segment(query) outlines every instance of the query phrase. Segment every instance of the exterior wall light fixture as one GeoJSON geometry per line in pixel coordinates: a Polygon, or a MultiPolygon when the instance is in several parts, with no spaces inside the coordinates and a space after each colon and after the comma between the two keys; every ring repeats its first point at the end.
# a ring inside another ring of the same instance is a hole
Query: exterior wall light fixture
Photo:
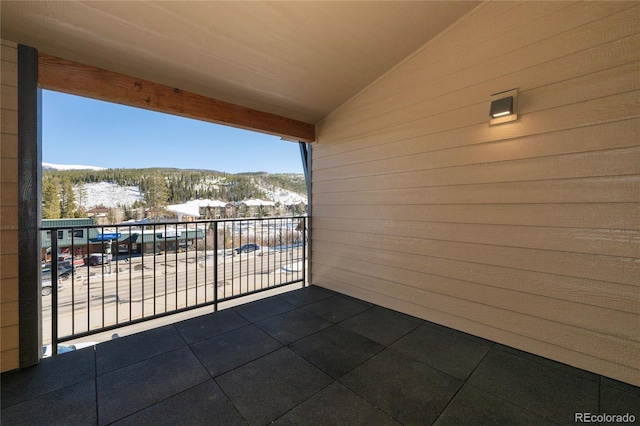
{"type": "Polygon", "coordinates": [[[491,95],[490,118],[490,125],[499,124],[511,121],[517,120],[518,116],[518,92],[516,88],[508,91],[498,93],[491,95]]]}

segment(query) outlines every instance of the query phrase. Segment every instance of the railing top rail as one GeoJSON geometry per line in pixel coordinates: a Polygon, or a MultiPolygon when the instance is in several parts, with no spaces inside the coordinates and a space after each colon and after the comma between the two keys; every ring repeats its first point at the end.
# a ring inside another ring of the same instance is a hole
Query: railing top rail
{"type": "Polygon", "coordinates": [[[166,226],[187,225],[207,224],[215,222],[219,223],[224,222],[254,222],[263,221],[286,220],[295,220],[308,219],[308,215],[300,215],[296,216],[273,216],[258,218],[259,217],[237,218],[205,219],[192,221],[177,221],[157,222],[135,223],[106,224],[102,225],[77,225],[43,226],[39,229],[43,231],[54,230],[94,229],[119,228],[137,228],[151,226],[162,227],[166,226]]]}

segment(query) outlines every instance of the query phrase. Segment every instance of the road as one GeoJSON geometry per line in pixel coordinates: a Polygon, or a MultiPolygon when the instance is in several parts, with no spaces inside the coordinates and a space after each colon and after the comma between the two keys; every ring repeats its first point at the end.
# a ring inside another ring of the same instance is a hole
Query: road
{"type": "MultiPolygon", "coordinates": [[[[302,265],[302,247],[279,251],[265,251],[259,255],[254,252],[234,256],[218,257],[217,285],[215,287],[215,260],[213,255],[194,251],[156,255],[147,255],[126,261],[115,261],[108,265],[79,268],[74,277],[63,281],[64,287],[58,294],[58,335],[63,336],[150,316],[216,300],[223,299],[297,280],[303,278],[302,265]]],[[[51,334],[51,295],[43,298],[43,341],[49,342],[51,334]]]]}

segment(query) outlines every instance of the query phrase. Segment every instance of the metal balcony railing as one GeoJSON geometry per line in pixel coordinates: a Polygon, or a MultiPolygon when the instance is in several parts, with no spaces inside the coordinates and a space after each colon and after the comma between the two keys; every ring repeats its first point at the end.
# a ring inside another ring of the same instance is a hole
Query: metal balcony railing
{"type": "Polygon", "coordinates": [[[43,258],[50,262],[43,265],[43,341],[50,344],[55,355],[59,343],[180,312],[212,305],[215,311],[220,303],[251,294],[295,283],[305,285],[307,265],[307,216],[293,217],[242,219],[162,223],[135,223],[123,225],[42,228],[43,258]],[[47,288],[49,281],[56,283],[61,279],[62,285],[57,292],[55,283],[47,288]]]}

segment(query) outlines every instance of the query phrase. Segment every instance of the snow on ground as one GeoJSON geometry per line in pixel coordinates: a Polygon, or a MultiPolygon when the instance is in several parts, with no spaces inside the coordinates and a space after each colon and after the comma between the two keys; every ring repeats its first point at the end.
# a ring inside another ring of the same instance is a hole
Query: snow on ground
{"type": "Polygon", "coordinates": [[[298,204],[301,202],[307,203],[307,197],[297,193],[284,189],[276,187],[272,189],[269,189],[265,187],[257,186],[267,195],[267,199],[287,205],[291,205],[298,204]]]}
{"type": "Polygon", "coordinates": [[[119,186],[118,184],[107,182],[100,182],[96,183],[84,183],[86,199],[82,201],[79,186],[74,187],[74,192],[77,203],[87,209],[98,206],[110,207],[125,206],[131,206],[135,201],[143,199],[138,186],[119,186]]]}
{"type": "MultiPolygon", "coordinates": [[[[82,201],[79,186],[74,187],[74,193],[78,204],[87,209],[99,206],[109,207],[126,206],[132,206],[136,200],[144,200],[138,186],[120,186],[114,183],[104,182],[97,183],[84,183],[86,199],[82,201]]],[[[283,204],[290,205],[297,204],[301,202],[307,203],[307,197],[281,188],[268,189],[264,187],[259,188],[265,192],[268,199],[283,204]]]]}

